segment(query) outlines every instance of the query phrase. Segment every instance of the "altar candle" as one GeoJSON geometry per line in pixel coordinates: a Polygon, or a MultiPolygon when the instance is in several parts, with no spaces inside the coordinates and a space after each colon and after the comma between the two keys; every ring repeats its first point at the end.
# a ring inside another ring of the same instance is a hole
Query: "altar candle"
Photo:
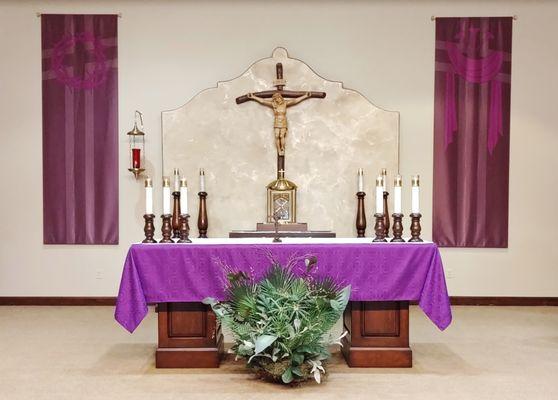
{"type": "Polygon", "coordinates": [[[163,177],[163,215],[167,215],[171,214],[171,202],[170,183],[170,178],[168,177],[163,177]]]}
{"type": "Polygon", "coordinates": [[[203,168],[201,168],[199,174],[199,182],[200,192],[205,192],[205,173],[203,168]]]}
{"type": "Polygon", "coordinates": [[[364,188],[363,186],[364,184],[363,179],[364,181],[363,174],[363,169],[361,168],[359,168],[358,173],[358,192],[364,192],[364,188]]]}
{"type": "Polygon", "coordinates": [[[175,192],[179,192],[180,188],[180,173],[178,168],[174,168],[173,173],[173,191],[175,192]]]}
{"type": "Polygon", "coordinates": [[[184,214],[188,214],[188,201],[187,194],[188,196],[187,183],[186,178],[181,178],[180,181],[180,205],[181,213],[184,214]]]}
{"type": "Polygon", "coordinates": [[[420,175],[414,175],[412,178],[412,204],[411,210],[412,208],[412,213],[416,214],[420,213],[419,196],[420,198],[419,176],[420,175]]]}
{"type": "Polygon", "coordinates": [[[384,187],[383,180],[382,176],[378,176],[376,180],[376,213],[379,214],[383,214],[383,195],[384,187]]]}
{"type": "Polygon", "coordinates": [[[151,178],[147,177],[145,180],[145,214],[148,215],[153,214],[153,189],[152,182],[151,178]]]}
{"type": "Polygon", "coordinates": [[[383,191],[386,192],[387,190],[387,169],[382,167],[381,174],[383,181],[383,191]]]}
{"type": "Polygon", "coordinates": [[[401,214],[402,210],[401,202],[402,180],[401,175],[397,175],[394,180],[394,213],[399,214],[401,214]]]}

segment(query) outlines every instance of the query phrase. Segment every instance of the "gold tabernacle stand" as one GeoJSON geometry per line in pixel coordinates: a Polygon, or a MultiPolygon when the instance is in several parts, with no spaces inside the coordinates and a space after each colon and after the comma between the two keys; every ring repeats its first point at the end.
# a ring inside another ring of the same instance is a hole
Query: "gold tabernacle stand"
{"type": "Polygon", "coordinates": [[[278,173],[278,178],[267,185],[267,223],[273,223],[273,215],[278,215],[280,224],[296,223],[296,197],[297,185],[286,179],[285,180],[284,171],[280,170],[278,173]]]}
{"type": "Polygon", "coordinates": [[[317,238],[335,238],[336,236],[335,232],[327,231],[319,231],[285,230],[289,224],[280,224],[277,236],[274,230],[236,230],[229,232],[229,238],[268,238],[283,237],[306,238],[310,237],[317,238]]]}
{"type": "Polygon", "coordinates": [[[276,227],[274,222],[270,223],[256,223],[256,230],[236,230],[229,232],[229,238],[279,238],[284,237],[305,238],[309,237],[320,238],[335,238],[337,233],[330,231],[321,231],[323,230],[314,231],[308,230],[307,223],[279,223],[276,227]]]}

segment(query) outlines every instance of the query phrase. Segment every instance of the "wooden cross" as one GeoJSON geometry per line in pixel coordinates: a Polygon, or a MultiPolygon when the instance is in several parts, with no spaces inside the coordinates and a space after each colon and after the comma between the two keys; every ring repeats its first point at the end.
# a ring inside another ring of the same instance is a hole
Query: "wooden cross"
{"type": "Polygon", "coordinates": [[[275,122],[274,127],[276,139],[278,143],[277,174],[281,171],[285,171],[284,140],[287,132],[286,111],[286,107],[297,104],[309,98],[318,98],[322,99],[326,97],[326,92],[312,92],[284,90],[286,83],[283,77],[283,68],[282,63],[276,63],[276,79],[274,82],[275,90],[270,90],[247,94],[236,98],[236,103],[240,104],[253,100],[270,107],[274,109],[275,117],[275,122]],[[275,94],[279,94],[281,98],[288,99],[297,99],[295,100],[288,100],[284,112],[278,112],[271,101],[263,99],[273,98],[275,94]],[[284,123],[284,127],[278,125],[279,122],[284,123]],[[282,152],[278,149],[282,147],[282,152]]]}

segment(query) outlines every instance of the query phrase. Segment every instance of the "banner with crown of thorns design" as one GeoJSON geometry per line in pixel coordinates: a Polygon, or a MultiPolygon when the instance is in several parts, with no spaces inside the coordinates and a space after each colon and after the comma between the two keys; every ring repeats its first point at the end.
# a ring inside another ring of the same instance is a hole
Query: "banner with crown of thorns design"
{"type": "Polygon", "coordinates": [[[43,14],[41,18],[42,48],[43,152],[43,240],[45,244],[118,244],[118,142],[117,51],[117,15],[65,15],[43,14]]]}

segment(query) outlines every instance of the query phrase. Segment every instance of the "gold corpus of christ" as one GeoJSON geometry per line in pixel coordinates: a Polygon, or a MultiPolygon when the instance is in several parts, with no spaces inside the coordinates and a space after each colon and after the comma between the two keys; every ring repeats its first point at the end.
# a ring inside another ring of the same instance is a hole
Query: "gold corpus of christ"
{"type": "Polygon", "coordinates": [[[277,152],[277,174],[276,179],[267,185],[267,223],[274,223],[273,216],[277,214],[279,218],[278,222],[282,224],[296,223],[296,197],[297,185],[285,178],[285,147],[288,130],[287,117],[287,108],[296,105],[309,98],[325,98],[326,92],[311,92],[284,90],[286,83],[283,77],[283,67],[281,63],[276,63],[276,78],[273,83],[276,89],[254,93],[250,93],[236,98],[236,103],[241,104],[248,101],[255,101],[272,109],[274,114],[274,135],[277,152]]]}

